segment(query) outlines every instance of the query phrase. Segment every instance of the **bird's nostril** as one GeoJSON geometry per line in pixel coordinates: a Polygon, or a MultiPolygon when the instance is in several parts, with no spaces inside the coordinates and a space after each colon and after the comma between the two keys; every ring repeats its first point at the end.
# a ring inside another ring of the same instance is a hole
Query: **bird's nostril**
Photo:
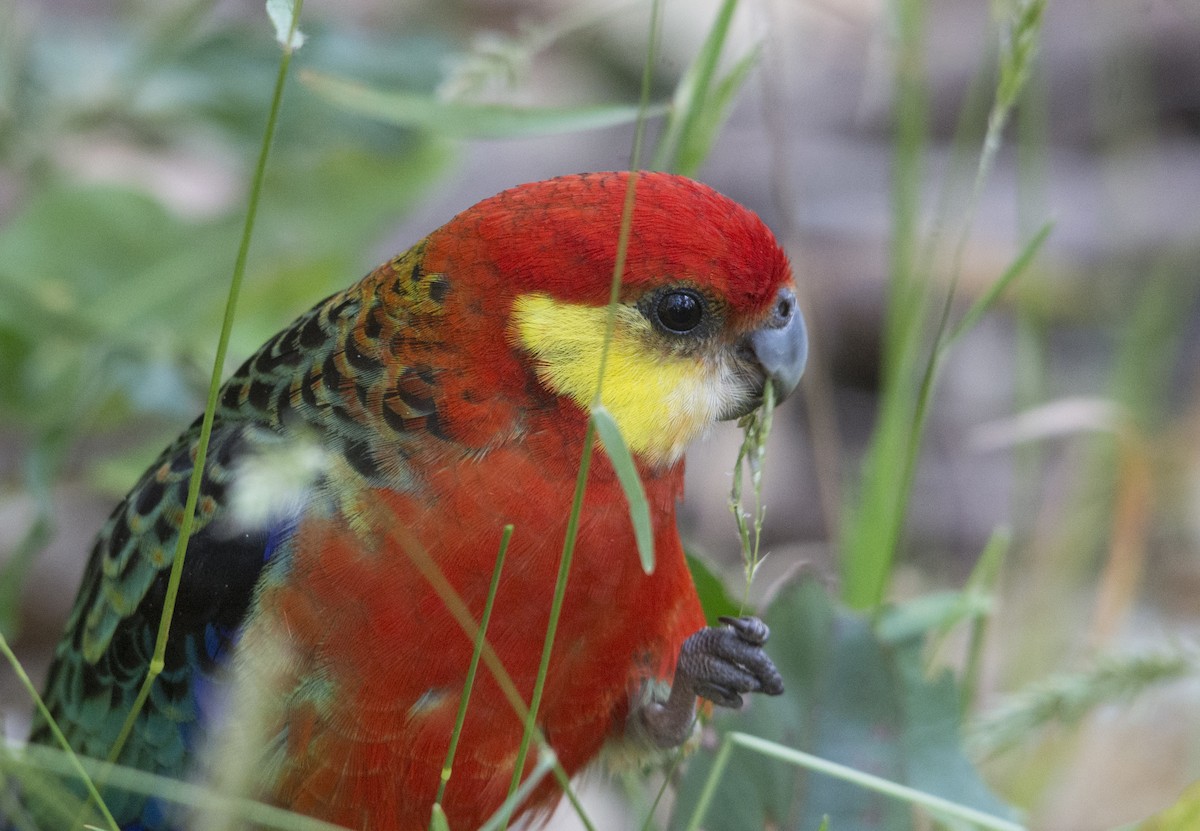
{"type": "Polygon", "coordinates": [[[793,313],[794,307],[794,300],[790,294],[784,294],[780,296],[775,307],[775,325],[780,326],[786,324],[790,319],[793,313]]]}

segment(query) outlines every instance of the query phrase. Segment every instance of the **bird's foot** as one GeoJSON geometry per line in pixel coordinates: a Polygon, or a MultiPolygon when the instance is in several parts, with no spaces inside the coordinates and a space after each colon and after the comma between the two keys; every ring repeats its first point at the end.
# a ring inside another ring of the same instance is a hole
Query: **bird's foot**
{"type": "Polygon", "coordinates": [[[666,701],[651,701],[639,708],[636,715],[638,730],[660,748],[670,748],[682,744],[692,733],[696,696],[701,697],[721,706],[738,708],[743,704],[742,694],[757,692],[779,696],[784,690],[782,678],[763,648],[770,634],[767,625],[755,617],[721,617],[722,626],[701,628],[684,642],[677,662],[670,694],[666,701]]]}

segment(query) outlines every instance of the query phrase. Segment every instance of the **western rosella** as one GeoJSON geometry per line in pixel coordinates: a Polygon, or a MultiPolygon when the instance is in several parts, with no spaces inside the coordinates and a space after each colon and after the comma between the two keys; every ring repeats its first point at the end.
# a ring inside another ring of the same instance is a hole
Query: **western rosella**
{"type": "MultiPolygon", "coordinates": [[[[212,780],[239,769],[251,796],[353,828],[410,831],[427,828],[473,645],[420,563],[435,565],[477,620],[483,608],[503,525],[515,526],[487,639],[527,703],[534,685],[606,335],[609,297],[629,173],[572,175],[515,187],[470,208],[360,281],[319,303],[252,355],[223,386],[162,671],[118,757],[122,764],[173,777],[212,780]]],[[[685,445],[715,422],[741,417],[760,404],[767,383],[780,400],[796,386],[806,359],[806,338],[789,263],[768,229],[754,214],[703,185],[671,174],[640,173],[601,396],[634,456],[651,509],[656,569],[646,575],[639,562],[627,503],[607,456],[597,453],[589,474],[575,554],[537,723],[570,775],[611,744],[670,749],[690,737],[698,698],[739,707],[743,692],[781,693],[782,681],[763,649],[767,628],[751,617],[707,629],[676,527],[685,445]]],[[[77,753],[106,758],[148,670],[201,429],[199,420],[167,448],[116,508],[98,536],[46,686],[45,702],[77,753]]],[[[480,670],[443,802],[452,830],[476,828],[505,800],[523,727],[491,671],[480,670]]],[[[186,823],[162,799],[106,788],[105,802],[125,828],[164,829],[186,823]]],[[[547,779],[523,808],[553,805],[559,787],[547,779]]],[[[52,744],[46,724],[38,720],[32,740],[52,744]]]]}

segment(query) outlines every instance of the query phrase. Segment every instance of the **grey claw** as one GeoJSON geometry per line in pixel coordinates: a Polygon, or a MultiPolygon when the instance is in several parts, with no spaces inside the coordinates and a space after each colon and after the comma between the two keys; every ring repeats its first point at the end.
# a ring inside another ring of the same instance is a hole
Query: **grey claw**
{"type": "Polygon", "coordinates": [[[743,699],[741,695],[726,687],[713,684],[706,684],[702,683],[697,685],[695,694],[718,705],[732,709],[740,709],[743,703],[743,699]]]}
{"type": "Polygon", "coordinates": [[[650,701],[631,713],[633,730],[660,748],[678,747],[692,734],[696,696],[725,707],[741,708],[744,694],[758,692],[779,696],[784,690],[782,678],[762,647],[769,637],[769,628],[755,617],[721,617],[721,626],[703,628],[688,637],[681,648],[670,693],[666,701],[650,701]]]}
{"type": "Polygon", "coordinates": [[[765,644],[770,636],[769,627],[762,621],[755,617],[741,617],[721,616],[718,621],[733,628],[741,639],[745,642],[760,646],[765,644]]]}
{"type": "Polygon", "coordinates": [[[722,626],[703,629],[691,636],[685,643],[679,661],[677,672],[686,675],[697,694],[722,706],[741,707],[741,693],[761,692],[771,695],[780,695],[784,690],[782,679],[773,663],[761,647],[769,637],[769,629],[761,620],[751,617],[738,618],[721,617],[722,626]]]}

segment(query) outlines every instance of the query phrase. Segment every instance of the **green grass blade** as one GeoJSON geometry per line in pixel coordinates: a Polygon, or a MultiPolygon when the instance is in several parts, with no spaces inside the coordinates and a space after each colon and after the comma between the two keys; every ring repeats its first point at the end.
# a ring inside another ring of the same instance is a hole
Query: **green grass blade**
{"type": "Polygon", "coordinates": [[[439,786],[435,800],[433,822],[440,814],[442,825],[446,824],[445,816],[440,807],[448,782],[452,774],[453,764],[470,700],[479,663],[482,653],[504,563],[514,528],[510,523],[504,527],[483,612],[479,624],[459,706],[447,753],[441,773],[439,786]]]}
{"type": "MultiPolygon", "coordinates": [[[[750,734],[733,732],[727,734],[725,744],[731,747],[735,744],[777,760],[856,784],[864,788],[923,808],[935,815],[962,822],[990,831],[1026,831],[1023,825],[865,772],[820,758],[750,734]]],[[[695,823],[688,828],[698,827],[699,819],[695,818],[695,823]]]]}
{"type": "Polygon", "coordinates": [[[761,56],[761,48],[755,47],[739,60],[725,77],[718,82],[695,119],[681,135],[676,161],[672,169],[676,172],[686,176],[695,176],[703,162],[709,154],[711,147],[728,116],[735,97],[761,56]]]}
{"type": "Polygon", "coordinates": [[[655,566],[655,557],[651,519],[648,504],[640,477],[632,456],[620,433],[618,426],[607,409],[602,406],[594,406],[591,410],[591,418],[604,449],[612,464],[627,500],[642,568],[647,575],[653,573],[655,566]]]}
{"type": "Polygon", "coordinates": [[[699,797],[696,801],[686,831],[697,831],[709,807],[716,792],[717,786],[721,779],[727,766],[733,750],[732,734],[727,734],[721,744],[715,756],[712,768],[699,797]]]}
{"type": "MultiPolygon", "coordinates": [[[[977,595],[992,595],[1000,576],[1001,568],[1011,548],[1011,532],[1007,529],[998,529],[989,540],[968,580],[964,592],[977,595]]],[[[968,638],[966,662],[961,676],[960,691],[961,710],[966,713],[974,702],[982,672],[984,641],[991,618],[990,613],[978,616],[971,620],[968,638]]]]}
{"type": "Polygon", "coordinates": [[[242,819],[254,827],[277,829],[281,831],[344,831],[344,827],[242,797],[231,797],[200,785],[180,781],[134,768],[85,757],[76,757],[49,747],[29,745],[22,752],[20,758],[9,761],[7,756],[0,756],[0,764],[11,765],[15,770],[34,769],[46,771],[63,778],[80,776],[75,764],[82,766],[85,775],[90,775],[97,780],[103,778],[108,787],[159,799],[199,811],[217,811],[242,819]]]}
{"type": "Polygon", "coordinates": [[[703,790],[686,827],[687,831],[696,831],[700,826],[715,794],[716,786],[729,762],[734,746],[741,746],[768,757],[799,767],[843,780],[867,789],[923,808],[936,815],[993,831],[1026,831],[1022,825],[917,789],[843,765],[746,733],[730,732],[725,737],[717,753],[703,790]]]}
{"type": "Polygon", "coordinates": [[[917,361],[924,327],[926,286],[915,278],[922,188],[925,177],[924,151],[927,143],[929,102],[925,70],[925,0],[899,0],[894,6],[896,35],[896,114],[891,211],[892,216],[888,310],[884,328],[883,385],[878,422],[863,467],[862,479],[852,503],[843,511],[841,566],[843,600],[854,609],[876,609],[888,586],[901,522],[906,508],[907,490],[894,474],[902,468],[914,397],[911,380],[917,361]]]}
{"type": "Polygon", "coordinates": [[[724,0],[709,32],[696,57],[681,78],[672,101],[669,117],[651,166],[657,170],[679,170],[681,149],[695,132],[705,110],[719,58],[728,36],[737,0],[724,0]]]}
{"type": "Polygon", "coordinates": [[[991,110],[950,271],[950,284],[937,315],[931,314],[929,284],[919,276],[927,269],[915,267],[924,148],[926,143],[928,101],[922,63],[926,9],[923,0],[903,0],[897,4],[899,30],[897,147],[893,193],[893,243],[888,317],[885,332],[883,392],[878,423],[868,452],[856,503],[846,512],[843,533],[843,597],[852,608],[878,609],[886,593],[900,543],[927,414],[938,369],[949,345],[972,327],[1014,279],[1024,271],[1050,231],[1044,225],[1001,278],[971,307],[963,321],[950,332],[949,324],[962,257],[985,181],[992,168],[1009,112],[1028,74],[1040,26],[1042,0],[1027,0],[1018,9],[1000,56],[1001,80],[991,110]],[[935,322],[933,344],[921,366],[922,343],[928,322],[935,322]]]}
{"type": "Polygon", "coordinates": [[[478,831],[495,831],[506,827],[513,813],[516,809],[540,783],[543,778],[551,771],[559,768],[558,759],[552,750],[547,747],[540,753],[538,761],[530,775],[516,790],[512,791],[506,800],[490,819],[481,827],[478,831]]]}
{"type": "MultiPolygon", "coordinates": [[[[331,102],[347,110],[395,125],[425,130],[453,138],[468,139],[496,139],[559,134],[604,128],[636,121],[641,111],[639,106],[622,104],[573,107],[524,107],[502,104],[465,103],[439,100],[430,96],[398,90],[380,90],[362,83],[308,70],[300,74],[301,82],[331,102]]],[[[649,107],[649,115],[665,112],[665,106],[649,107]]]]}
{"type": "MultiPolygon", "coordinates": [[[[479,628],[465,602],[439,566],[407,527],[400,524],[393,513],[383,509],[382,505],[368,502],[363,505],[372,527],[383,529],[388,546],[404,553],[434,590],[443,604],[469,639],[482,645],[481,658],[516,715],[527,725],[533,725],[532,739],[544,750],[549,748],[513,680],[494,649],[479,632],[479,628]]],[[[573,789],[570,780],[562,766],[556,762],[553,771],[556,780],[584,825],[590,831],[594,830],[573,789]]],[[[361,487],[361,480],[348,477],[343,482],[348,488],[361,487]]]]}
{"type": "Polygon", "coordinates": [[[440,795],[439,800],[433,805],[430,826],[430,831],[450,831],[447,817],[440,804],[440,795]]]}
{"type": "Polygon", "coordinates": [[[569,575],[577,541],[584,494],[593,451],[595,436],[594,422],[589,418],[585,434],[583,455],[581,459],[574,492],[573,500],[553,595],[547,629],[543,643],[543,649],[520,744],[514,765],[509,791],[510,798],[518,792],[531,741],[537,728],[537,717],[544,692],[546,679],[558,625],[561,616],[569,575]]]}
{"type": "Polygon", "coordinates": [[[1026,244],[1001,277],[994,282],[984,294],[975,301],[942,342],[942,350],[947,351],[967,332],[971,330],[1009,286],[1016,279],[1024,273],[1043,246],[1054,226],[1053,221],[1046,221],[1026,244]]]}
{"type": "Polygon", "coordinates": [[[119,831],[115,818],[110,813],[95,784],[82,763],[80,758],[73,750],[22,666],[8,644],[7,639],[0,632],[0,652],[10,664],[20,683],[26,690],[41,716],[45,721],[56,741],[60,745],[69,765],[68,772],[78,778],[83,784],[92,803],[97,806],[111,831],[119,831]]]}
{"type": "MultiPolygon", "coordinates": [[[[537,729],[536,721],[557,629],[578,534],[584,495],[594,447],[597,422],[588,418],[581,456],[546,633],[544,638],[543,651],[509,789],[510,800],[517,791],[531,739],[537,729]]],[[[592,407],[599,406],[610,344],[615,325],[616,309],[631,230],[637,179],[636,173],[629,177],[620,222],[609,302],[609,309],[592,407]]],[[[652,2],[646,62],[644,66],[638,119],[635,133],[631,165],[635,172],[639,166],[652,76],[652,69],[661,19],[662,0],[652,2]]],[[[587,818],[572,795],[578,816],[587,824],[587,818]]],[[[506,819],[501,827],[508,827],[506,819]]]]}
{"type": "MultiPolygon", "coordinates": [[[[116,762],[130,735],[155,679],[162,671],[167,640],[178,594],[188,542],[190,537],[214,419],[220,385],[239,294],[243,280],[256,217],[265,179],[267,159],[278,122],[283,93],[293,52],[291,48],[285,48],[281,58],[249,198],[242,236],[235,263],[212,371],[196,454],[171,569],[153,655],[147,676],[109,754],[109,761],[116,762]]],[[[290,31],[294,32],[303,1],[296,0],[290,31]]]]}

